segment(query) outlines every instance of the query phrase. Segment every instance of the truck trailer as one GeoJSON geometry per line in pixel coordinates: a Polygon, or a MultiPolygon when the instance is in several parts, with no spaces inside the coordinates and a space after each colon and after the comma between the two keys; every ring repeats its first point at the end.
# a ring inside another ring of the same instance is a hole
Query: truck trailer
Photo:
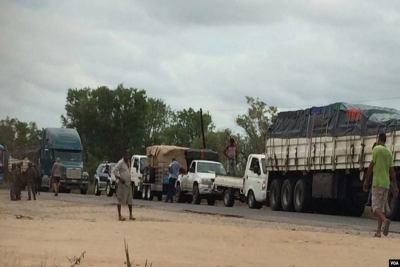
{"type": "MultiPolygon", "coordinates": [[[[318,211],[351,216],[361,216],[368,201],[368,192],[363,191],[363,182],[372,158],[372,150],[379,134],[383,132],[387,134],[387,140],[386,145],[393,155],[394,165],[398,171],[400,164],[400,111],[393,109],[364,105],[341,103],[335,103],[326,106],[310,108],[303,110],[279,112],[273,125],[268,129],[265,152],[266,158],[266,168],[268,176],[268,190],[269,204],[272,210],[296,211],[297,212],[318,211]]],[[[393,193],[393,185],[391,185],[388,201],[384,211],[387,217],[393,220],[400,220],[400,205],[393,193]]]]}

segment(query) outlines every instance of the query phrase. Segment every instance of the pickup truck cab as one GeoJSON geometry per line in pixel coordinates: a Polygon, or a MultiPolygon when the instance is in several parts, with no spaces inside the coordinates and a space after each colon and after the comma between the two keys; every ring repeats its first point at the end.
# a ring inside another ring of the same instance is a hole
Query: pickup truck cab
{"type": "Polygon", "coordinates": [[[146,165],[146,158],[148,158],[144,155],[133,155],[131,158],[131,176],[133,199],[138,199],[142,197],[141,191],[143,190],[142,185],[143,181],[142,179],[144,171],[144,169],[146,165]]]}
{"type": "Polygon", "coordinates": [[[192,201],[187,201],[188,202],[193,202],[195,204],[200,204],[202,199],[207,199],[208,205],[214,205],[216,200],[215,195],[212,194],[212,189],[213,183],[217,175],[226,175],[226,171],[224,167],[220,162],[205,160],[193,160],[191,163],[187,174],[180,175],[177,180],[175,185],[176,191],[176,195],[178,202],[184,202],[184,196],[188,194],[192,201]]]}
{"type": "Polygon", "coordinates": [[[267,200],[267,196],[268,174],[266,170],[265,159],[265,154],[251,154],[248,158],[246,166],[245,173],[243,178],[239,177],[218,175],[213,184],[213,194],[223,196],[224,205],[227,207],[232,207],[235,200],[239,200],[242,202],[246,202],[251,209],[260,209],[267,200]]]}

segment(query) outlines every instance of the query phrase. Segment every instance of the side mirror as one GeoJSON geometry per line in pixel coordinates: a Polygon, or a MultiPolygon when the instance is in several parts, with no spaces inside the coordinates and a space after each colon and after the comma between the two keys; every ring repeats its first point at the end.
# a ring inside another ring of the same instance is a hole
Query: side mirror
{"type": "Polygon", "coordinates": [[[190,173],[195,173],[195,169],[192,167],[190,167],[189,170],[190,173]]]}

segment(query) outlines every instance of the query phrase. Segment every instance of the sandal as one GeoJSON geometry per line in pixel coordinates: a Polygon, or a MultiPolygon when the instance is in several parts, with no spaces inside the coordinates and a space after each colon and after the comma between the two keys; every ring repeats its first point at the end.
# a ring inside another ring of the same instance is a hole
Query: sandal
{"type": "Polygon", "coordinates": [[[125,221],[126,219],[122,216],[120,216],[119,219],[121,221],[125,221]]]}
{"type": "Polygon", "coordinates": [[[381,238],[381,235],[377,233],[376,234],[375,232],[374,237],[381,238]]]}
{"type": "Polygon", "coordinates": [[[387,236],[389,231],[389,227],[391,222],[388,218],[385,223],[384,229],[383,232],[384,236],[387,236]]]}
{"type": "Polygon", "coordinates": [[[131,215],[129,219],[132,220],[136,220],[136,218],[132,216],[131,215]]]}

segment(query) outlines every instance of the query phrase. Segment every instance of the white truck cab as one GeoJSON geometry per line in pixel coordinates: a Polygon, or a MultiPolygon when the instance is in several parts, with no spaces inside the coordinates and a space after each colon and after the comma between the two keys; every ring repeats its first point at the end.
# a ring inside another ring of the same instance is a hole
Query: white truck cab
{"type": "Polygon", "coordinates": [[[226,175],[226,171],[224,167],[220,162],[204,160],[193,160],[191,163],[187,174],[179,175],[179,176],[176,182],[176,195],[178,202],[184,202],[185,193],[187,196],[188,194],[191,199],[194,204],[200,204],[203,198],[207,199],[208,205],[214,205],[216,200],[215,195],[212,194],[212,189],[213,183],[215,179],[217,174],[226,175]]]}
{"type": "Polygon", "coordinates": [[[213,186],[213,194],[223,196],[224,205],[227,207],[232,207],[235,200],[239,200],[242,202],[246,202],[251,209],[260,209],[265,202],[266,204],[267,198],[268,172],[266,171],[265,158],[265,154],[252,154],[248,156],[244,177],[225,176],[221,175],[216,177],[213,186]]]}
{"type": "Polygon", "coordinates": [[[133,199],[137,199],[141,197],[143,172],[146,165],[146,161],[147,157],[144,155],[133,155],[131,158],[131,176],[133,199]]]}

